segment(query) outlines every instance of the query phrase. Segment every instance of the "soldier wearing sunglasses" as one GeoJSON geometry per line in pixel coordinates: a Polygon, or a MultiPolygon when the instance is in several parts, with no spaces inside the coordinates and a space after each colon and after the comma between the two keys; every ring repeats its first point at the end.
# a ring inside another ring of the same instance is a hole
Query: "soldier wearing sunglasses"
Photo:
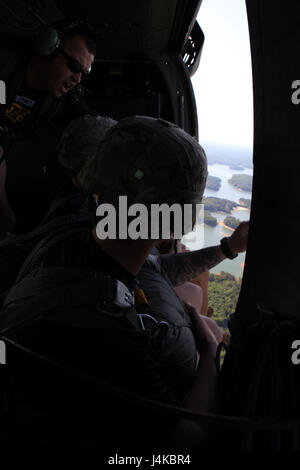
{"type": "MultiPolygon", "coordinates": [[[[45,206],[43,193],[46,186],[47,173],[55,173],[42,158],[33,160],[29,151],[25,158],[16,157],[14,151],[7,152],[18,140],[33,134],[37,128],[42,126],[55,118],[63,129],[74,118],[90,112],[87,106],[74,98],[76,87],[84,77],[89,74],[96,53],[95,36],[90,26],[81,22],[63,22],[54,28],[47,27],[38,34],[34,50],[26,40],[22,43],[7,37],[0,38],[0,79],[6,83],[6,104],[0,106],[0,232],[11,231],[14,226],[16,231],[25,231],[32,228],[41,220],[44,209],[39,210],[37,199],[45,206]],[[24,207],[34,206],[34,212],[40,212],[39,218],[24,213],[24,207]],[[30,181],[33,168],[35,174],[30,181]],[[27,224],[23,225],[26,217],[27,224]]],[[[54,164],[53,159],[49,166],[54,164]]]]}

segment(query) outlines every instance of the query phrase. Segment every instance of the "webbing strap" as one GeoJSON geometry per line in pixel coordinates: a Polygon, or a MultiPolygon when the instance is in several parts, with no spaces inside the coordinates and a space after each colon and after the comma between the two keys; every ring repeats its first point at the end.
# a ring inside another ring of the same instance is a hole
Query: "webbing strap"
{"type": "Polygon", "coordinates": [[[10,290],[4,301],[4,305],[0,315],[0,330],[3,332],[29,322],[43,314],[53,315],[59,320],[73,325],[87,327],[102,327],[104,314],[115,318],[125,317],[136,329],[138,325],[134,308],[134,297],[127,287],[121,282],[97,270],[80,268],[76,269],[68,267],[56,267],[54,268],[41,268],[32,272],[10,290]],[[88,316],[82,315],[82,310],[77,307],[92,307],[95,314],[88,316]],[[79,315],[69,314],[71,307],[76,307],[79,315]],[[55,316],[55,310],[59,307],[59,316],[55,316]]]}
{"type": "Polygon", "coordinates": [[[18,282],[24,278],[28,274],[33,270],[34,270],[37,264],[48,249],[52,247],[56,244],[72,236],[87,230],[86,218],[83,220],[77,221],[70,224],[70,228],[64,224],[58,227],[58,228],[47,235],[40,241],[30,253],[27,257],[22,266],[17,277],[16,282],[18,282]]]}
{"type": "Polygon", "coordinates": [[[20,245],[24,244],[44,235],[48,235],[50,232],[53,233],[53,230],[56,230],[69,227],[80,223],[85,224],[87,228],[90,224],[90,219],[85,215],[73,215],[70,214],[58,216],[53,219],[42,224],[33,230],[24,234],[15,235],[13,234],[7,237],[0,241],[0,250],[6,249],[17,244],[20,245]]]}

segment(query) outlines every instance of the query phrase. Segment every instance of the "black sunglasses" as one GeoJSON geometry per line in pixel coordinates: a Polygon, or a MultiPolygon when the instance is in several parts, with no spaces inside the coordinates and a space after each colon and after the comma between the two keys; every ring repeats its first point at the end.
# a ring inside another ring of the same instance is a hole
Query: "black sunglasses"
{"type": "Polygon", "coordinates": [[[83,69],[83,68],[79,61],[76,59],[67,54],[63,49],[60,49],[59,51],[67,60],[66,59],[66,64],[70,70],[74,73],[81,73],[83,78],[87,76],[91,71],[91,65],[88,70],[83,69]]]}

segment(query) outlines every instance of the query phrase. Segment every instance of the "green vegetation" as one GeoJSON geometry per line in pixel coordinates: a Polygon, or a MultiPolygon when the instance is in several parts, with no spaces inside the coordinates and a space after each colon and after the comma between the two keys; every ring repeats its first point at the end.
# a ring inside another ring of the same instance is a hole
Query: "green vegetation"
{"type": "Polygon", "coordinates": [[[245,208],[250,208],[251,206],[251,199],[240,198],[239,201],[239,202],[241,205],[242,206],[247,207],[245,208]]]}
{"type": "Polygon", "coordinates": [[[233,208],[238,207],[238,204],[232,201],[225,199],[218,198],[212,197],[204,197],[203,200],[205,210],[213,212],[223,212],[228,213],[230,214],[233,208]]]}
{"type": "Polygon", "coordinates": [[[219,274],[210,274],[208,286],[208,295],[209,305],[213,308],[214,312],[212,318],[216,321],[218,325],[224,329],[226,329],[229,316],[234,313],[240,290],[241,285],[241,281],[229,273],[223,271],[219,274]]]}
{"type": "Polygon", "coordinates": [[[211,215],[211,213],[205,210],[204,213],[204,223],[207,225],[214,227],[217,225],[217,219],[211,215]]]}
{"type": "Polygon", "coordinates": [[[228,182],[239,189],[250,192],[252,191],[252,181],[253,177],[250,175],[238,174],[234,174],[231,179],[228,180],[228,182]]]}
{"type": "Polygon", "coordinates": [[[209,189],[216,191],[218,191],[219,190],[221,186],[221,181],[223,181],[219,178],[214,176],[208,175],[208,176],[206,184],[206,188],[209,189]]]}
{"type": "Polygon", "coordinates": [[[233,228],[231,229],[236,229],[239,224],[240,224],[240,220],[236,218],[231,216],[227,216],[224,220],[224,224],[228,227],[233,228]]]}

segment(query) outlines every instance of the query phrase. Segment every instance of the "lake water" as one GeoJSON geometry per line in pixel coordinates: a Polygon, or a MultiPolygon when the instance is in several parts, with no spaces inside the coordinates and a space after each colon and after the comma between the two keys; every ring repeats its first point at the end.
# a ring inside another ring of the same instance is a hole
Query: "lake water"
{"type": "MultiPolygon", "coordinates": [[[[216,197],[230,200],[238,203],[239,198],[251,199],[251,193],[239,190],[228,183],[233,174],[246,174],[253,175],[253,169],[246,168],[242,171],[230,169],[229,165],[218,164],[208,165],[209,175],[219,177],[222,181],[219,191],[215,191],[207,189],[204,195],[207,197],[216,197]]],[[[201,227],[196,227],[196,231],[194,235],[187,238],[185,243],[192,251],[200,248],[217,245],[224,236],[230,236],[232,232],[219,224],[219,222],[222,222],[228,214],[212,212],[211,213],[218,221],[217,227],[211,227],[204,224],[204,230],[201,230],[201,227]]],[[[213,273],[217,273],[221,271],[225,271],[230,273],[237,277],[242,277],[245,254],[240,254],[233,260],[226,259],[217,266],[209,271],[213,273]]],[[[249,220],[250,214],[250,210],[238,210],[232,211],[231,215],[242,221],[249,220]]]]}

